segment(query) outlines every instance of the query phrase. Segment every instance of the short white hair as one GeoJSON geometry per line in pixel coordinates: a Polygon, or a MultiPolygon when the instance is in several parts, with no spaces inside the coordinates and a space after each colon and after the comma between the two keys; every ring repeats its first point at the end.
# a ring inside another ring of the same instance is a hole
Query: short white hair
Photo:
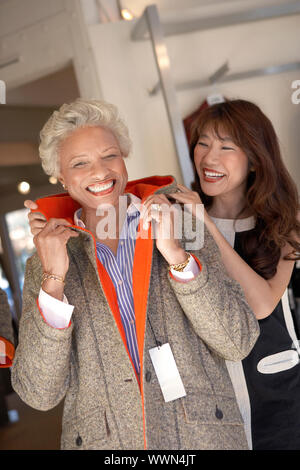
{"type": "Polygon", "coordinates": [[[78,99],[70,104],[63,104],[57,112],[55,110],[40,132],[40,139],[39,152],[42,162],[42,166],[46,174],[56,177],[58,177],[60,172],[59,157],[59,147],[65,138],[69,136],[74,131],[82,127],[93,126],[99,126],[110,130],[114,135],[118,142],[122,155],[126,158],[131,150],[132,145],[127,127],[119,115],[117,107],[104,101],[78,99]]]}

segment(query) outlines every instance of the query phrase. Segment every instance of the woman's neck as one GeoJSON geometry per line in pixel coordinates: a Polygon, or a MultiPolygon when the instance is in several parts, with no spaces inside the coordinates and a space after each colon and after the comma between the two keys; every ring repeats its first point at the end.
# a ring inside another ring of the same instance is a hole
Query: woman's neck
{"type": "Polygon", "coordinates": [[[119,236],[126,218],[128,205],[129,205],[129,199],[127,196],[126,199],[120,210],[119,204],[109,206],[106,211],[105,207],[103,214],[97,216],[97,211],[83,208],[82,213],[82,221],[84,222],[85,226],[94,236],[97,241],[102,243],[109,247],[116,256],[119,240],[119,236]]]}
{"type": "Polygon", "coordinates": [[[217,218],[228,219],[240,219],[248,217],[253,215],[250,209],[246,205],[246,201],[245,197],[239,197],[234,198],[223,196],[217,196],[213,198],[212,206],[208,210],[208,214],[213,217],[217,218]]]}

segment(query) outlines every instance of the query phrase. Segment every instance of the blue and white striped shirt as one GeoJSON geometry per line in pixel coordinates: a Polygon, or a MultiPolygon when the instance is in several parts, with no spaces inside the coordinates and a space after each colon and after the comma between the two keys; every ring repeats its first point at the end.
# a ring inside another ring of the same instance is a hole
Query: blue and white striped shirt
{"type": "MultiPolygon", "coordinates": [[[[113,253],[106,245],[100,242],[96,242],[97,254],[98,258],[108,273],[114,285],[116,292],[120,314],[125,333],[128,350],[135,368],[137,374],[139,375],[140,371],[140,364],[137,340],[133,293],[132,274],[137,228],[139,223],[140,215],[139,207],[140,199],[130,194],[131,203],[127,210],[127,216],[125,220],[120,234],[120,238],[116,256],[113,253]]],[[[83,222],[80,220],[81,208],[75,214],[75,223],[79,226],[84,226],[83,222]]]]}

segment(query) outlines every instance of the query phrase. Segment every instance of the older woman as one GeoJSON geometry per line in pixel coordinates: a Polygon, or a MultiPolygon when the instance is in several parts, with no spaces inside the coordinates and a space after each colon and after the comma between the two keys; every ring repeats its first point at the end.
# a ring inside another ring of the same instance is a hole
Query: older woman
{"type": "Polygon", "coordinates": [[[77,100],[54,113],[41,132],[40,154],[45,172],[57,176],[68,192],[37,200],[37,209],[47,219],[31,218],[37,252],[27,263],[24,287],[23,310],[20,326],[19,340],[12,372],[13,387],[23,400],[31,406],[41,410],[51,409],[65,398],[61,444],[63,449],[246,449],[247,445],[241,418],[224,359],[239,360],[247,356],[256,341],[259,331],[257,322],[245,299],[240,286],[226,275],[217,247],[206,230],[203,249],[187,253],[184,240],[180,241],[174,235],[174,216],[169,219],[170,236],[166,238],[163,226],[164,215],[171,205],[165,194],[177,191],[174,177],[154,177],[128,182],[125,161],[130,149],[127,129],[118,116],[116,107],[103,102],[77,100]],[[151,233],[154,223],[156,231],[155,244],[151,233]]]}

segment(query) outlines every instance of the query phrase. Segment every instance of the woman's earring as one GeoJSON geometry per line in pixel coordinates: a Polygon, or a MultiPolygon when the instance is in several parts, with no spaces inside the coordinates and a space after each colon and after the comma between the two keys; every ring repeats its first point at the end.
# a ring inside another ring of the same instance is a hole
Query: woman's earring
{"type": "Polygon", "coordinates": [[[67,191],[67,187],[62,183],[63,188],[66,192],[67,191]]]}

